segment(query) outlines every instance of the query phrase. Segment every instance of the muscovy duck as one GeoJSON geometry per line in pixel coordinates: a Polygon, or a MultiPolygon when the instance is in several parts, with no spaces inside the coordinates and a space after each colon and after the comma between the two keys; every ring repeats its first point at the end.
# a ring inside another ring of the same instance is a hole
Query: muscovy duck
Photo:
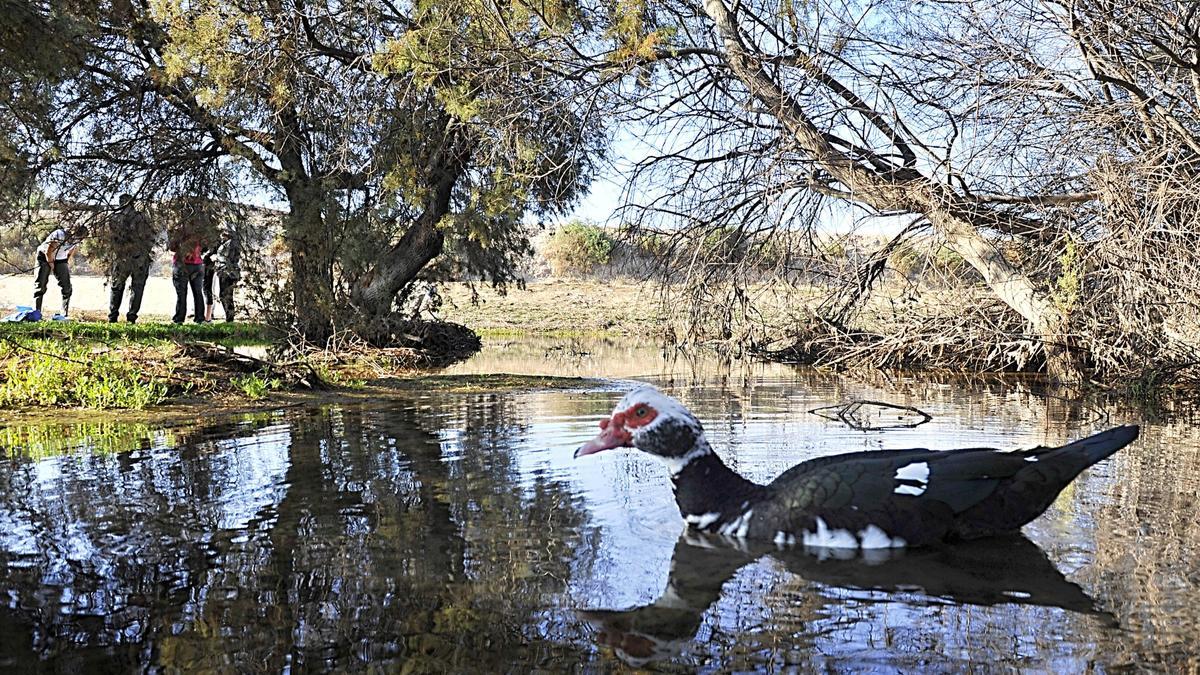
{"type": "Polygon", "coordinates": [[[928,545],[1012,533],[1041,514],[1080,472],[1137,439],[1138,426],[1121,426],[1060,447],[1043,447],[1007,452],[984,447],[944,451],[917,449],[856,452],[813,459],[792,467],[767,485],[756,484],[729,469],[713,451],[698,420],[679,402],[646,384],[623,396],[609,419],[600,421],[601,433],[576,451],[576,458],[620,447],[633,447],[657,457],[668,467],[680,513],[692,530],[804,547],[873,549],[928,545]]]}

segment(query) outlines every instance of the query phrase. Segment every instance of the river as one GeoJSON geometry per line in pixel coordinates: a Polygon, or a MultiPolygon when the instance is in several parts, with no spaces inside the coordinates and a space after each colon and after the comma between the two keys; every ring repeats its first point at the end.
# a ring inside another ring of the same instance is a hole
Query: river
{"type": "Polygon", "coordinates": [[[284,410],[162,426],[105,422],[4,426],[0,441],[0,669],[86,672],[173,669],[237,672],[388,669],[406,672],[621,671],[645,666],[668,671],[989,672],[1194,671],[1200,661],[1200,434],[1189,420],[1145,421],[1137,412],[1045,396],[1030,380],[885,375],[841,376],[808,369],[671,356],[633,341],[490,340],[481,354],[450,372],[511,372],[598,377],[576,387],[459,394],[432,389],[371,402],[284,410]],[[804,459],[844,452],[887,448],[1055,445],[1119,423],[1143,423],[1139,441],[1086,472],[1020,537],[862,561],[687,537],[662,466],[633,450],[572,459],[632,380],[650,382],[682,400],[702,419],[715,448],[737,471],[763,482],[804,459]],[[858,398],[921,408],[933,420],[909,429],[883,415],[866,432],[809,411],[858,398]]]}

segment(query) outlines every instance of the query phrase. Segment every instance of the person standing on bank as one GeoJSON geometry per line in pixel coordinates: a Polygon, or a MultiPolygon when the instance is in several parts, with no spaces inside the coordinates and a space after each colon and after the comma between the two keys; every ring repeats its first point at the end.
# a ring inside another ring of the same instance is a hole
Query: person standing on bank
{"type": "Polygon", "coordinates": [[[187,295],[190,287],[192,293],[194,309],[194,319],[196,323],[204,323],[204,297],[203,290],[204,266],[201,253],[202,245],[201,236],[186,226],[172,238],[168,247],[174,254],[173,260],[172,279],[177,296],[176,308],[173,318],[174,324],[182,324],[186,318],[187,310],[187,295]]]}
{"type": "MultiPolygon", "coordinates": [[[[233,295],[234,288],[240,279],[240,237],[236,228],[232,223],[227,222],[221,227],[219,244],[211,256],[213,262],[216,278],[219,284],[219,298],[223,308],[226,322],[234,321],[235,312],[233,295]]],[[[212,306],[210,303],[208,313],[210,321],[212,314],[212,306]]],[[[211,298],[211,286],[209,292],[211,298]]]]}
{"type": "Polygon", "coordinates": [[[72,290],[69,268],[70,261],[79,245],[88,234],[88,228],[84,225],[77,225],[69,229],[61,227],[56,228],[42,241],[37,250],[37,269],[35,279],[34,299],[35,309],[41,312],[45,295],[48,289],[49,275],[54,275],[60,288],[62,296],[63,316],[69,316],[69,307],[72,290]]]}
{"type": "Polygon", "coordinates": [[[205,305],[204,317],[206,322],[211,322],[213,319],[214,301],[214,282],[216,270],[214,259],[216,251],[211,246],[207,246],[201,250],[202,261],[204,265],[204,275],[202,283],[205,305]]]}
{"type": "Polygon", "coordinates": [[[131,282],[129,305],[126,317],[129,323],[136,322],[149,272],[155,235],[147,217],[135,208],[133,196],[123,193],[119,199],[119,208],[111,222],[110,233],[110,254],[113,258],[109,269],[110,301],[109,322],[117,322],[127,279],[131,282]]]}

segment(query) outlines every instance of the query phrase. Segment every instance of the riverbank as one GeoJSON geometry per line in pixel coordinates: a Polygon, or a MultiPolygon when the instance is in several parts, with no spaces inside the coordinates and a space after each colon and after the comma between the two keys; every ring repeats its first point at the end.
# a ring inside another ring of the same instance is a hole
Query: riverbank
{"type": "Polygon", "coordinates": [[[324,352],[278,360],[270,354],[272,334],[268,326],[249,323],[175,324],[165,323],[115,324],[75,321],[69,322],[0,323],[0,407],[5,409],[3,421],[42,416],[52,408],[59,419],[67,409],[78,413],[68,417],[85,422],[103,418],[102,410],[123,409],[123,419],[136,421],[142,416],[159,421],[178,415],[185,419],[194,418],[197,404],[208,410],[229,413],[377,397],[413,390],[475,391],[554,386],[580,386],[581,378],[527,377],[500,374],[434,375],[435,370],[412,368],[410,349],[357,349],[335,354],[324,352]]]}
{"type": "MultiPolygon", "coordinates": [[[[416,369],[409,350],[356,349],[336,354],[316,354],[300,359],[288,356],[290,371],[281,374],[268,352],[273,336],[268,326],[253,323],[171,324],[164,315],[175,298],[168,284],[148,284],[141,323],[105,323],[103,278],[82,276],[75,279],[74,321],[0,324],[0,408],[38,410],[54,408],[154,410],[156,415],[171,405],[214,405],[233,410],[290,404],[289,396],[318,396],[307,389],[327,389],[337,396],[369,391],[374,384],[387,380],[386,388],[394,388],[401,378],[429,371],[416,369]]],[[[653,288],[626,281],[605,283],[583,280],[540,280],[502,294],[485,285],[448,284],[442,293],[443,303],[432,318],[464,324],[481,335],[493,339],[516,336],[645,338],[660,337],[666,324],[661,303],[653,288]]],[[[0,293],[9,310],[19,299],[11,278],[0,293]]]]}
{"type": "Polygon", "coordinates": [[[72,407],[99,409],[144,409],[173,400],[199,397],[213,399],[236,394],[254,400],[277,386],[270,373],[241,370],[205,359],[200,347],[234,354],[234,348],[261,347],[269,343],[268,329],[260,324],[238,323],[188,324],[178,326],[168,323],[114,324],[90,322],[0,323],[0,406],[8,409],[25,407],[38,409],[72,407]]]}

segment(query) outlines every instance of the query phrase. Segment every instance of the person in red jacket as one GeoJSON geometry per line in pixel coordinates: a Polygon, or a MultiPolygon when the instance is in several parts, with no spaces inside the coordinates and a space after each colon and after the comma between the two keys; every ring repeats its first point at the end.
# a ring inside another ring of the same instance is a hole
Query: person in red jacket
{"type": "Polygon", "coordinates": [[[170,239],[168,249],[174,252],[172,278],[177,297],[176,308],[173,318],[174,324],[181,324],[185,321],[187,313],[187,295],[190,287],[193,300],[195,323],[205,323],[204,310],[205,306],[203,290],[204,266],[201,250],[203,245],[202,236],[193,229],[185,226],[170,239]]]}

